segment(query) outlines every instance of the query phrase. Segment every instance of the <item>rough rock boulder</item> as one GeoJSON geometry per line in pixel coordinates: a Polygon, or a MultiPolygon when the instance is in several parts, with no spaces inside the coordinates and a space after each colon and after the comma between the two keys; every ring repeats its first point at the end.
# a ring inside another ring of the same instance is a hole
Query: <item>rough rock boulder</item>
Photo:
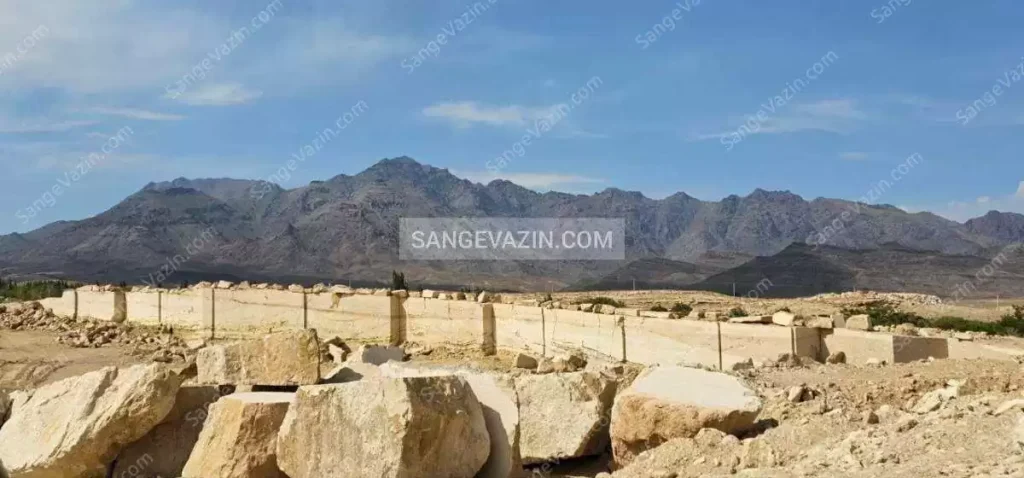
{"type": "Polygon", "coordinates": [[[173,408],[163,421],[142,438],[119,452],[112,476],[119,477],[139,476],[141,471],[151,476],[180,476],[185,464],[193,450],[201,432],[209,407],[221,397],[217,386],[182,386],[178,391],[173,408]]]}
{"type": "Polygon", "coordinates": [[[11,406],[11,400],[8,394],[0,389],[0,428],[4,424],[11,406]]]}
{"type": "Polygon", "coordinates": [[[249,392],[225,396],[212,405],[208,417],[194,449],[181,474],[183,478],[284,478],[277,465],[276,446],[279,429],[295,394],[283,392],[249,392]]]}
{"type": "Polygon", "coordinates": [[[520,429],[519,400],[511,377],[487,374],[465,373],[460,375],[467,381],[481,405],[487,430],[490,437],[490,451],[488,459],[475,478],[517,478],[523,474],[520,444],[520,429]]]}
{"type": "Polygon", "coordinates": [[[480,403],[464,378],[445,376],[387,378],[361,380],[349,383],[300,387],[281,428],[277,446],[278,465],[290,478],[320,478],[330,476],[389,478],[409,477],[468,478],[475,476],[488,458],[490,443],[480,403]]]}
{"type": "Polygon", "coordinates": [[[608,423],[617,383],[595,372],[576,372],[572,373],[522,376],[516,379],[516,389],[520,402],[520,445],[523,463],[527,465],[556,460],[600,454],[608,446],[608,423]]]}
{"type": "Polygon", "coordinates": [[[320,377],[319,366],[320,361],[319,344],[315,330],[297,330],[269,334],[258,340],[238,342],[224,345],[212,345],[199,350],[196,359],[198,371],[198,382],[204,384],[264,385],[283,386],[316,384],[320,377]]]}
{"type": "Polygon", "coordinates": [[[749,429],[754,423],[762,407],[762,401],[753,390],[736,377],[722,373],[678,366],[664,366],[650,369],[640,376],[616,398],[612,414],[610,430],[614,460],[618,466],[625,465],[642,452],[674,438],[687,438],[695,436],[702,428],[711,428],[733,434],[749,429]]]}
{"type": "Polygon", "coordinates": [[[22,396],[17,400],[8,420],[0,430],[0,465],[8,478],[70,478],[103,476],[105,469],[122,447],[141,438],[162,421],[172,408],[181,381],[177,375],[161,365],[152,364],[121,368],[110,367],[46,385],[22,396]]]}

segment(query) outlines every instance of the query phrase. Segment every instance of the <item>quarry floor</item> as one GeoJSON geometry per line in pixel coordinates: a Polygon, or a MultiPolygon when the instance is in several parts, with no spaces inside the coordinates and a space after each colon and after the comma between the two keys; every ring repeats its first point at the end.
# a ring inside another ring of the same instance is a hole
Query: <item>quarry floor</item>
{"type": "MultiPolygon", "coordinates": [[[[909,476],[1024,476],[1024,456],[1011,445],[1017,412],[996,416],[967,403],[991,403],[989,410],[1007,400],[1024,397],[1024,369],[1018,363],[977,360],[939,360],[882,366],[809,364],[741,372],[766,400],[761,422],[777,424],[756,437],[762,449],[769,449],[774,466],[743,470],[744,445],[707,450],[652,454],[649,459],[613,473],[613,477],[760,476],[849,476],[854,477],[909,476]],[[920,416],[918,425],[908,431],[897,431],[896,420],[908,403],[952,380],[962,381],[956,413],[943,410],[920,416]],[[819,392],[816,399],[792,404],[786,397],[789,388],[801,385],[819,392]],[[896,411],[891,415],[881,415],[879,424],[865,424],[864,415],[886,405],[896,411]]],[[[123,365],[146,360],[121,347],[73,348],[57,343],[55,332],[0,330],[0,389],[28,388],[110,365],[123,365]]],[[[513,352],[503,351],[494,357],[484,357],[479,350],[411,344],[412,362],[426,366],[465,366],[494,371],[512,371],[513,352]]],[[[566,463],[542,476],[590,478],[609,471],[607,457],[566,463]]]]}

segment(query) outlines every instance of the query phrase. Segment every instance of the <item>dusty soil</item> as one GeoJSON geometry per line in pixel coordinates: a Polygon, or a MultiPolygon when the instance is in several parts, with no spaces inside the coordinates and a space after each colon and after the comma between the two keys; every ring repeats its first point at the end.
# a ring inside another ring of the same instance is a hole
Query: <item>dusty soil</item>
{"type": "MultiPolygon", "coordinates": [[[[997,415],[992,412],[1011,399],[1024,399],[1024,370],[1019,363],[982,360],[936,360],[894,365],[824,364],[779,365],[740,372],[765,400],[758,428],[742,438],[709,434],[700,439],[675,439],[645,453],[623,469],[612,471],[608,456],[560,463],[556,466],[531,470],[532,475],[571,478],[661,478],[746,476],[757,477],[949,477],[1024,476],[1024,432],[1024,413],[1016,409],[997,415]],[[956,388],[954,395],[923,411],[919,408],[935,396],[935,391],[956,388]],[[788,398],[794,386],[809,390],[797,404],[788,398]]],[[[0,330],[0,389],[28,388],[111,365],[125,365],[151,360],[151,356],[138,354],[134,345],[113,343],[97,347],[75,348],[57,341],[62,332],[46,330],[0,330]]],[[[413,363],[434,367],[455,366],[502,372],[513,371],[514,351],[500,350],[497,356],[485,356],[477,347],[407,345],[413,363]]]]}
{"type": "Polygon", "coordinates": [[[946,360],[886,366],[814,365],[792,368],[757,370],[745,374],[766,401],[760,418],[767,431],[737,440],[722,440],[710,445],[687,439],[672,441],[639,457],[634,463],[612,475],[617,478],[714,476],[819,477],[1024,476],[1024,453],[1015,442],[1014,429],[1024,422],[1024,415],[1015,409],[997,416],[991,413],[1007,400],[1024,398],[1024,377],[1020,365],[1011,362],[946,360]],[[925,401],[925,394],[958,383],[957,394],[934,410],[921,413],[913,408],[925,401]],[[788,390],[799,385],[815,391],[816,397],[796,404],[787,399],[788,390]],[[867,423],[866,415],[875,411],[878,423],[867,423]]]}
{"type": "Polygon", "coordinates": [[[113,365],[118,366],[138,363],[146,360],[136,355],[127,347],[112,345],[101,348],[74,348],[57,342],[60,333],[49,331],[13,331],[0,329],[0,389],[19,389],[30,388],[113,365]]]}

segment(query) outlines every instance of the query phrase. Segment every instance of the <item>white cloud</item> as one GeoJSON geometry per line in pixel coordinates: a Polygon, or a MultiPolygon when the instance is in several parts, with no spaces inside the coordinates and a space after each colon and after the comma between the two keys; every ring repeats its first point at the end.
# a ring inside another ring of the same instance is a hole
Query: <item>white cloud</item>
{"type": "Polygon", "coordinates": [[[312,85],[336,84],[341,79],[365,79],[368,69],[394,59],[398,71],[397,55],[416,48],[405,37],[381,34],[379,24],[360,17],[359,5],[344,4],[312,9],[287,1],[261,29],[251,31],[244,41],[221,59],[210,58],[241,28],[250,28],[252,18],[266,8],[268,2],[250,3],[245,9],[231,8],[228,15],[219,3],[191,3],[187,5],[119,0],[84,2],[76,0],[6,0],[0,3],[0,59],[13,52],[39,26],[45,26],[48,34],[34,42],[34,46],[11,65],[2,67],[0,90],[58,89],[70,95],[121,94],[128,91],[160,97],[177,81],[194,71],[204,60],[213,61],[205,77],[197,82],[224,81],[224,73],[236,78],[259,78],[262,87],[280,94],[294,93],[312,85]],[[317,74],[300,74],[312,70],[317,74]]]}
{"type": "Polygon", "coordinates": [[[478,124],[484,124],[492,126],[503,126],[524,127],[534,120],[549,116],[558,105],[546,107],[527,107],[519,105],[499,106],[482,105],[474,101],[463,101],[459,102],[441,102],[426,108],[421,112],[428,117],[446,120],[461,128],[469,127],[478,124]]]}
{"type": "Polygon", "coordinates": [[[839,154],[840,159],[848,161],[862,161],[866,160],[870,158],[870,154],[865,152],[843,152],[839,154]]]}
{"type": "Polygon", "coordinates": [[[13,121],[0,118],[0,134],[23,134],[46,133],[60,133],[83,127],[94,125],[98,123],[94,121],[73,121],[69,120],[59,121],[35,120],[19,121],[13,121]]]}
{"type": "Polygon", "coordinates": [[[731,135],[740,134],[745,137],[761,134],[783,134],[807,131],[816,131],[843,134],[850,133],[860,122],[871,120],[870,116],[859,108],[856,101],[852,99],[830,99],[809,103],[777,106],[777,113],[773,115],[766,106],[760,106],[758,110],[746,116],[730,118],[728,130],[715,133],[694,133],[687,136],[688,141],[718,140],[731,135]],[[758,115],[761,110],[765,113],[759,122],[758,115]]]}
{"type": "Polygon", "coordinates": [[[140,109],[126,108],[96,107],[98,108],[92,108],[86,111],[104,115],[124,117],[134,119],[152,121],[178,121],[187,118],[181,115],[162,113],[140,109]]]}
{"type": "Polygon", "coordinates": [[[917,207],[916,210],[926,210],[952,220],[961,221],[981,216],[992,210],[1004,212],[1014,212],[1024,214],[1024,181],[1020,181],[1014,193],[998,196],[981,196],[972,200],[958,201],[951,201],[945,204],[931,206],[917,207]]]}
{"type": "Polygon", "coordinates": [[[518,185],[531,189],[549,190],[557,186],[604,183],[605,179],[555,173],[507,173],[503,172],[496,174],[489,172],[451,171],[457,176],[476,182],[485,184],[498,179],[508,180],[518,185]]]}
{"type": "Polygon", "coordinates": [[[579,125],[574,116],[573,108],[564,103],[547,106],[526,106],[515,104],[503,106],[488,105],[474,101],[439,102],[423,109],[422,113],[425,117],[444,121],[459,129],[469,128],[478,125],[526,130],[530,128],[539,127],[538,121],[545,120],[551,128],[550,136],[563,139],[582,138],[606,138],[606,135],[586,130],[579,125]]]}
{"type": "Polygon", "coordinates": [[[851,99],[829,99],[807,104],[800,104],[793,106],[797,113],[809,116],[815,118],[832,118],[853,119],[858,120],[867,119],[867,114],[860,110],[857,106],[855,101],[851,99]]]}
{"type": "Polygon", "coordinates": [[[195,106],[226,106],[243,104],[251,102],[263,96],[263,91],[251,89],[237,83],[220,83],[218,84],[206,84],[187,90],[175,98],[178,101],[195,106]]]}

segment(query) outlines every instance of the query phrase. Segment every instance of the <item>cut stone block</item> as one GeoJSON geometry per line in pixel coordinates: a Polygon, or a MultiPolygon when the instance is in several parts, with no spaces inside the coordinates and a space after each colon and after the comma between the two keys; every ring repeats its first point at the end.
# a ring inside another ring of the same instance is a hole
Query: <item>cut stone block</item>
{"type": "Polygon", "coordinates": [[[615,393],[616,383],[595,372],[576,372],[572,373],[521,376],[516,379],[516,389],[520,402],[520,445],[523,463],[527,465],[545,462],[600,454],[608,445],[608,419],[615,393]]]}
{"type": "Polygon", "coordinates": [[[663,366],[649,369],[634,380],[631,386],[617,396],[612,413],[610,430],[614,458],[617,465],[625,465],[642,452],[655,447],[673,438],[691,438],[703,428],[713,428],[729,434],[737,434],[752,427],[762,407],[762,402],[755,392],[738,378],[727,374],[679,366],[663,366]]]}
{"type": "Polygon", "coordinates": [[[473,477],[484,465],[490,452],[490,441],[480,403],[464,378],[449,376],[384,378],[339,384],[300,387],[294,404],[288,412],[280,431],[277,450],[279,467],[291,478],[320,478],[332,476],[387,478],[424,477],[473,477]]]}
{"type": "Polygon", "coordinates": [[[280,426],[296,394],[283,392],[249,392],[225,396],[211,406],[209,415],[197,442],[181,474],[183,478],[288,478],[277,467],[276,444],[280,426]]]}
{"type": "Polygon", "coordinates": [[[319,380],[319,365],[320,361],[319,344],[315,330],[298,330],[280,332],[267,335],[261,339],[221,345],[212,345],[199,350],[196,359],[198,374],[197,381],[202,384],[267,385],[284,386],[314,384],[319,380]]]}

